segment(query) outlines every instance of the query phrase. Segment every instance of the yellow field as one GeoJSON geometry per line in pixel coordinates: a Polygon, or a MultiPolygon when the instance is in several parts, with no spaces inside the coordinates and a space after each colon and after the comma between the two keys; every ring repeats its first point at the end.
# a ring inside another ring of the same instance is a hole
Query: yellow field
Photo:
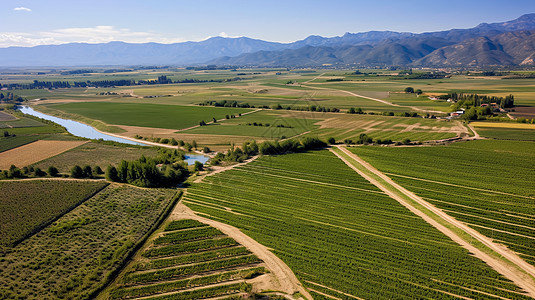
{"type": "Polygon", "coordinates": [[[512,123],[492,122],[472,122],[470,123],[473,127],[488,128],[498,128],[519,129],[534,129],[535,131],[535,124],[519,123],[512,123]]]}
{"type": "Polygon", "coordinates": [[[25,145],[0,153],[0,170],[4,170],[9,169],[11,165],[15,165],[19,167],[27,166],[45,159],[59,154],[88,142],[86,141],[58,141],[41,140],[25,145]]]}

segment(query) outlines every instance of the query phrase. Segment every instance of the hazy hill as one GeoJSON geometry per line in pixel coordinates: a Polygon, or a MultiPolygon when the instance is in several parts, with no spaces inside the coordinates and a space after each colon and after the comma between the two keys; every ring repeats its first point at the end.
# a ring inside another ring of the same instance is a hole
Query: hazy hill
{"type": "Polygon", "coordinates": [[[5,67],[14,66],[86,66],[109,65],[176,65],[209,64],[272,66],[316,66],[324,64],[395,65],[421,64],[426,65],[504,65],[531,64],[535,55],[530,30],[535,30],[535,14],[529,14],[512,21],[488,24],[484,23],[469,29],[456,29],[418,34],[403,32],[381,31],[372,31],[360,33],[347,33],[341,36],[333,37],[310,36],[305,39],[291,43],[277,43],[244,37],[236,38],[215,37],[199,42],[188,42],[171,44],[114,42],[101,44],[76,43],[30,47],[18,47],[0,48],[0,65],[5,67]]]}

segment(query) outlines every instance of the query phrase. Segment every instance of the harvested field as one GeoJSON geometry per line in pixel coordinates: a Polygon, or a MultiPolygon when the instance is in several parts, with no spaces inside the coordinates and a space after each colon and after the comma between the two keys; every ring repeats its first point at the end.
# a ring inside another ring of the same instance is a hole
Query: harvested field
{"type": "Polygon", "coordinates": [[[9,121],[16,120],[17,118],[10,114],[3,112],[0,111],[0,121],[9,121]]]}
{"type": "Polygon", "coordinates": [[[29,165],[59,154],[86,143],[86,141],[58,141],[40,140],[35,142],[25,145],[0,153],[0,169],[7,169],[12,165],[20,166],[20,167],[29,165]]]}
{"type": "Polygon", "coordinates": [[[535,124],[519,123],[513,123],[493,122],[472,122],[470,123],[473,127],[488,128],[498,128],[519,129],[531,129],[535,130],[535,124]]]}

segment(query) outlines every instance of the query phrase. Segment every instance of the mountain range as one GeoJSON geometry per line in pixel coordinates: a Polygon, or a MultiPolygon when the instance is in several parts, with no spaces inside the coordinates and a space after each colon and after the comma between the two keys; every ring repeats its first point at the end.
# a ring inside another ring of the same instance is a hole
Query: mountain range
{"type": "Polygon", "coordinates": [[[535,66],[535,14],[526,14],[515,20],[491,24],[483,23],[473,28],[421,33],[385,31],[372,31],[360,33],[347,33],[341,36],[333,37],[310,36],[305,39],[290,43],[278,43],[244,37],[236,38],[215,37],[199,42],[188,42],[171,44],[114,42],[98,44],[75,43],[29,47],[16,47],[0,48],[0,66],[91,66],[114,65],[176,65],[180,66],[204,64],[243,66],[273,66],[296,67],[331,65],[382,66],[535,66]]]}

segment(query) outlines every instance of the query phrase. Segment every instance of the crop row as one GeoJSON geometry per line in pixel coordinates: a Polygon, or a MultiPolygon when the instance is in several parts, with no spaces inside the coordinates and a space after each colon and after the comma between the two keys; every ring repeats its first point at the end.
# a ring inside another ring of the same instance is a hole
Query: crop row
{"type": "Polygon", "coordinates": [[[35,232],[58,217],[108,185],[104,182],[62,181],[8,181],[0,183],[0,206],[0,218],[3,222],[0,226],[0,245],[10,245],[21,240],[33,232],[35,232]]]}
{"type": "MultiPolygon", "coordinates": [[[[109,274],[113,274],[143,238],[149,232],[171,202],[176,191],[159,189],[141,189],[130,186],[110,185],[74,209],[37,234],[17,245],[15,251],[4,254],[0,262],[2,273],[0,277],[0,299],[27,299],[31,298],[50,299],[87,299],[94,298],[94,293],[105,285],[109,279],[109,274]]],[[[33,216],[37,215],[39,205],[35,205],[33,216]]],[[[23,199],[30,202],[32,198],[23,199]]]]}
{"type": "Polygon", "coordinates": [[[285,261],[301,280],[310,280],[327,287],[363,298],[431,298],[438,299],[451,298],[451,294],[475,298],[484,298],[493,295],[506,298],[521,299],[527,298],[517,293],[520,289],[419,218],[408,211],[396,202],[380,192],[328,151],[319,151],[310,153],[261,158],[247,165],[206,178],[204,183],[191,186],[183,201],[192,209],[209,215],[239,228],[266,246],[271,248],[285,261]]]}
{"type": "Polygon", "coordinates": [[[187,289],[206,285],[225,282],[240,279],[246,279],[257,275],[266,273],[268,271],[263,267],[257,267],[253,268],[249,268],[208,275],[206,276],[189,278],[187,279],[136,287],[115,289],[110,295],[111,299],[135,298],[187,289]]]}
{"type": "Polygon", "coordinates": [[[222,235],[221,231],[215,228],[211,227],[202,227],[198,229],[183,230],[176,232],[167,233],[155,239],[153,242],[155,245],[166,244],[174,244],[203,239],[216,237],[222,235]]]}
{"type": "Polygon", "coordinates": [[[166,226],[165,231],[171,231],[184,229],[200,227],[207,226],[209,226],[196,220],[188,219],[184,219],[182,220],[172,221],[166,226]]]}
{"type": "Polygon", "coordinates": [[[146,299],[165,300],[182,300],[199,299],[203,299],[217,297],[251,290],[251,285],[246,283],[235,283],[233,284],[210,287],[208,288],[189,291],[161,296],[151,297],[146,299]]]}
{"type": "Polygon", "coordinates": [[[226,238],[216,239],[203,240],[184,243],[185,244],[172,245],[156,248],[152,248],[145,251],[142,255],[146,257],[160,257],[174,255],[191,252],[199,252],[214,249],[232,246],[239,245],[234,239],[227,237],[226,238]]]}
{"type": "Polygon", "coordinates": [[[134,268],[136,270],[142,270],[157,269],[169,267],[183,264],[203,262],[221,258],[230,257],[248,254],[251,252],[244,247],[240,246],[236,247],[232,247],[219,249],[211,251],[182,255],[169,258],[161,259],[154,259],[147,262],[138,263],[134,268]]]}
{"type": "Polygon", "coordinates": [[[197,264],[165,269],[155,271],[140,273],[135,273],[127,275],[124,279],[124,283],[134,284],[154,282],[192,275],[210,271],[214,271],[261,262],[255,255],[247,255],[245,256],[235,257],[227,259],[214,260],[197,264]]]}

